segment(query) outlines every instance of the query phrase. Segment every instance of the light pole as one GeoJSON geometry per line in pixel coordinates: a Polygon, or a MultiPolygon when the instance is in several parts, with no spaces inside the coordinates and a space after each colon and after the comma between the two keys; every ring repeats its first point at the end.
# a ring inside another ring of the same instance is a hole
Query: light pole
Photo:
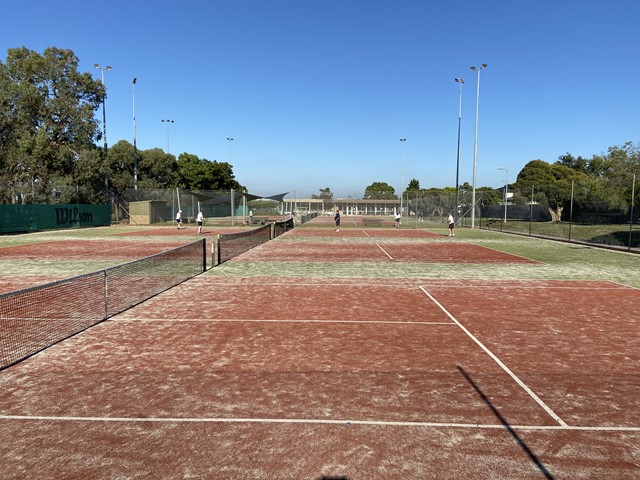
{"type": "Polygon", "coordinates": [[[477,162],[477,150],[478,128],[478,115],[479,105],[480,83],[480,71],[487,68],[487,64],[483,64],[479,67],[473,66],[469,67],[471,71],[477,71],[477,85],[476,108],[475,125],[474,148],[473,178],[472,193],[471,228],[475,228],[475,218],[476,196],[476,184],[477,162]]]}
{"type": "Polygon", "coordinates": [[[169,124],[175,123],[174,120],[168,120],[163,119],[161,122],[166,123],[166,127],[167,147],[167,154],[171,153],[170,152],[169,132],[169,124]]]}
{"type": "Polygon", "coordinates": [[[133,155],[134,173],[134,190],[138,191],[138,170],[137,157],[136,134],[136,125],[135,102],[135,86],[138,79],[134,77],[132,81],[132,91],[133,113],[133,147],[134,151],[133,155]]]}
{"type": "Polygon", "coordinates": [[[229,163],[231,166],[232,154],[231,144],[234,139],[235,138],[230,137],[227,137],[227,139],[229,147],[229,163]]]}
{"type": "MultiPolygon", "coordinates": [[[[106,88],[104,78],[104,71],[109,71],[113,68],[110,66],[101,67],[100,64],[94,64],[94,68],[101,70],[101,79],[103,87],[102,107],[103,113],[103,151],[105,162],[107,157],[108,149],[107,143],[106,128],[106,88]]],[[[108,194],[109,176],[108,175],[109,169],[107,164],[105,171],[105,195],[107,203],[109,199],[108,194]]]]}
{"type": "Polygon", "coordinates": [[[402,217],[403,209],[403,188],[404,182],[403,178],[404,156],[404,145],[406,141],[406,138],[402,138],[400,139],[401,145],[401,179],[400,198],[401,202],[400,203],[400,214],[402,217]]]}
{"type": "Polygon", "coordinates": [[[505,180],[504,201],[504,223],[508,222],[507,221],[507,201],[508,197],[507,193],[508,189],[508,170],[505,168],[498,168],[498,170],[504,170],[505,172],[505,180]]]}
{"type": "Polygon", "coordinates": [[[454,220],[457,224],[458,219],[459,199],[459,167],[460,163],[461,129],[462,105],[462,87],[464,83],[464,79],[460,78],[453,79],[459,84],[459,105],[458,126],[457,149],[456,174],[456,180],[455,215],[454,220]]]}

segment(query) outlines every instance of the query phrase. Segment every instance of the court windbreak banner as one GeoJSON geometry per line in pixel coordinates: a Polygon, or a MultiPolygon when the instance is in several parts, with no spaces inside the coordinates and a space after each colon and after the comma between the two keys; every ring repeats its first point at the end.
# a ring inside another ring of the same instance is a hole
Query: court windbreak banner
{"type": "Polygon", "coordinates": [[[110,222],[110,205],[72,204],[36,205],[0,205],[0,233],[28,232],[33,231],[76,228],[99,226],[108,226],[110,222]]]}

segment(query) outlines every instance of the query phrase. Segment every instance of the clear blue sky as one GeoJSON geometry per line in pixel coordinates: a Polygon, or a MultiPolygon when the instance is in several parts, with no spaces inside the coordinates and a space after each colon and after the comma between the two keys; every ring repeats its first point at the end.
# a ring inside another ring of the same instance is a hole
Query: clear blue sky
{"type": "Polygon", "coordinates": [[[629,141],[638,143],[640,115],[639,2],[635,0],[442,1],[412,0],[263,0],[143,2],[115,0],[94,2],[33,0],[26,2],[3,2],[0,41],[3,62],[8,48],[25,47],[42,53],[47,46],[71,49],[80,58],[80,69],[101,78],[95,63],[114,68],[104,74],[107,88],[107,138],[110,145],[123,139],[133,143],[133,77],[137,77],[135,100],[138,149],[167,148],[167,127],[161,119],[175,120],[169,127],[169,150],[174,156],[186,151],[208,160],[231,161],[236,179],[252,193],[266,195],[288,192],[302,199],[328,186],[336,197],[361,196],[367,185],[380,180],[400,191],[400,180],[418,179],[421,187],[455,186],[459,89],[453,77],[464,77],[460,182],[472,183],[477,77],[468,67],[488,63],[480,78],[477,173],[477,186],[502,187],[508,169],[510,183],[526,163],[537,158],[551,163],[567,152],[588,157],[629,141]]]}

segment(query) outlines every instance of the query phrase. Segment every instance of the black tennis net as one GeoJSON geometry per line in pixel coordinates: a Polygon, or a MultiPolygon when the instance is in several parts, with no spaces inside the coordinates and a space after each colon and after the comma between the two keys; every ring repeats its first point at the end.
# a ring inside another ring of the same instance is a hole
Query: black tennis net
{"type": "Polygon", "coordinates": [[[255,229],[229,234],[223,234],[218,236],[214,241],[214,266],[218,265],[271,239],[271,224],[266,225],[255,229]]]}
{"type": "Polygon", "coordinates": [[[282,221],[276,222],[274,223],[273,234],[273,239],[281,235],[294,228],[294,221],[292,217],[290,219],[282,221]]]}
{"type": "Polygon", "coordinates": [[[102,270],[0,295],[0,370],[27,358],[38,352],[150,298],[203,272],[206,268],[206,242],[202,239],[184,246],[131,262],[102,270]]]}

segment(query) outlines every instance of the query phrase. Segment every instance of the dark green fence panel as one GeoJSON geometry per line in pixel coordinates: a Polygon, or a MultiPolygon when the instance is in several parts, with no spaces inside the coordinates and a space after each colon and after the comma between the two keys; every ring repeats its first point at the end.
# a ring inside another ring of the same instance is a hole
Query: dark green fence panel
{"type": "Polygon", "coordinates": [[[31,205],[16,205],[0,204],[0,233],[27,232],[31,230],[31,216],[32,212],[31,205]]]}
{"type": "Polygon", "coordinates": [[[108,226],[110,222],[110,205],[102,205],[68,204],[46,205],[13,205],[1,204],[0,209],[0,233],[13,233],[57,229],[65,229],[98,226],[108,226]]]}

